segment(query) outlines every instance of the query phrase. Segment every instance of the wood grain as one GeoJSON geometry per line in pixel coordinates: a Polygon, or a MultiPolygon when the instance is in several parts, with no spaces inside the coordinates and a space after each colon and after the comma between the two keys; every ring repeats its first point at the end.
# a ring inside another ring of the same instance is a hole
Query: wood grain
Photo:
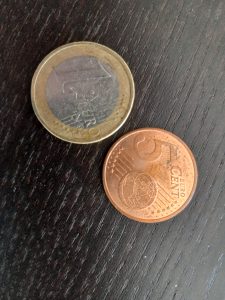
{"type": "Polygon", "coordinates": [[[0,38],[1,51],[0,120],[1,153],[0,182],[0,299],[80,299],[193,300],[225,300],[225,167],[225,51],[225,3],[221,0],[138,0],[46,1],[0,0],[1,13],[0,38]],[[32,110],[30,98],[30,86],[33,73],[41,59],[50,51],[63,44],[79,40],[88,40],[102,43],[117,51],[128,63],[134,75],[136,86],[136,98],[134,108],[129,119],[118,133],[101,143],[86,146],[70,145],[51,136],[36,119],[32,110]],[[137,223],[122,216],[110,205],[103,191],[101,171],[104,158],[111,144],[124,133],[133,129],[150,126],[164,128],[173,132],[185,140],[196,156],[200,173],[197,193],[189,207],[179,216],[168,222],[153,225],[137,223]]]}

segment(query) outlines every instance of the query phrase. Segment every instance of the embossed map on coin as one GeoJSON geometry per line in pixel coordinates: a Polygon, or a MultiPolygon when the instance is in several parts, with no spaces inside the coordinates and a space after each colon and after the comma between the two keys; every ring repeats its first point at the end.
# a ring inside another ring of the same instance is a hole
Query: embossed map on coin
{"type": "Polygon", "coordinates": [[[152,178],[148,175],[144,173],[140,172],[134,172],[134,171],[129,173],[121,180],[119,188],[120,197],[125,205],[134,209],[140,209],[148,207],[154,200],[156,196],[157,192],[157,188],[156,184],[152,178]]]}
{"type": "Polygon", "coordinates": [[[66,60],[54,68],[50,74],[47,81],[46,88],[47,101],[50,108],[56,117],[62,121],[63,123],[72,127],[81,128],[91,128],[103,122],[112,112],[116,105],[119,94],[119,84],[116,76],[111,67],[99,59],[91,56],[77,56],[66,60]]]}

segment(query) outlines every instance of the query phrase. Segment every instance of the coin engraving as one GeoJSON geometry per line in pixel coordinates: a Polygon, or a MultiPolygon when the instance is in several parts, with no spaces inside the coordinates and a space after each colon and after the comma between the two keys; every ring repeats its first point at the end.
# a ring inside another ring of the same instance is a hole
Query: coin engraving
{"type": "Polygon", "coordinates": [[[171,192],[173,196],[177,198],[184,197],[185,197],[185,180],[183,176],[182,175],[182,171],[180,167],[178,166],[172,166],[171,169],[171,192]]]}
{"type": "Polygon", "coordinates": [[[168,219],[177,214],[185,208],[190,201],[196,188],[197,178],[197,167],[193,155],[187,146],[177,137],[171,133],[160,129],[152,129],[140,129],[129,133],[117,141],[109,152],[106,158],[103,171],[103,180],[105,190],[110,200],[116,207],[121,212],[131,218],[139,221],[150,222],[160,222],[168,219]],[[124,153],[126,158],[129,157],[129,161],[132,162],[127,169],[127,162],[124,158],[124,153]]]}
{"type": "MultiPolygon", "coordinates": [[[[167,205],[169,209],[174,197],[180,197],[182,190],[182,195],[185,195],[181,186],[183,182],[177,183],[178,179],[175,174],[171,174],[171,185],[168,184],[169,176],[164,176],[168,171],[167,166],[178,159],[178,146],[168,142],[153,138],[150,134],[145,134],[141,133],[137,134],[134,140],[134,146],[138,155],[141,159],[145,160],[151,163],[151,167],[149,169],[149,174],[155,178],[160,183],[159,188],[159,196],[155,204],[155,208],[152,208],[152,212],[155,213],[155,209],[158,213],[162,211],[162,206],[167,205]],[[157,172],[156,170],[155,165],[157,165],[157,172]]],[[[175,168],[171,167],[171,171],[176,173],[175,168]]],[[[178,180],[183,180],[182,178],[178,180]]]]}
{"type": "MultiPolygon", "coordinates": [[[[157,182],[158,186],[158,197],[159,203],[161,203],[169,209],[171,204],[173,203],[173,199],[166,189],[163,187],[158,183],[157,182]]],[[[161,210],[161,205],[159,209],[158,207],[158,210],[161,210]]]]}
{"type": "Polygon", "coordinates": [[[111,49],[103,45],[87,41],[83,42],[76,42],[64,45],[56,49],[47,55],[39,65],[36,70],[32,79],[31,94],[32,105],[35,113],[38,119],[47,130],[55,136],[65,141],[73,143],[84,144],[94,143],[102,140],[108,137],[118,130],[126,121],[131,111],[133,105],[135,90],[133,78],[129,68],[121,56],[111,49]]]}
{"type": "Polygon", "coordinates": [[[119,84],[116,76],[111,67],[95,57],[89,56],[77,56],[66,60],[54,67],[48,78],[46,86],[46,93],[48,104],[55,116],[60,119],[63,123],[72,127],[81,128],[90,128],[104,121],[112,112],[115,107],[119,93],[119,84]]]}
{"type": "Polygon", "coordinates": [[[152,161],[154,161],[160,158],[160,156],[164,154],[166,157],[167,155],[166,161],[169,162],[173,161],[177,159],[177,146],[174,145],[170,143],[152,138],[150,135],[145,135],[141,133],[136,136],[135,141],[135,148],[139,157],[145,160],[152,161]]]}
{"type": "Polygon", "coordinates": [[[119,190],[120,188],[120,196],[124,204],[128,207],[134,209],[141,209],[145,208],[151,204],[155,199],[156,197],[157,189],[155,181],[148,175],[144,173],[138,172],[130,172],[121,180],[119,190]]]}
{"type": "Polygon", "coordinates": [[[110,159],[108,168],[110,168],[110,172],[116,176],[119,179],[123,178],[126,174],[133,170],[134,166],[133,165],[133,160],[127,152],[126,154],[126,151],[124,147],[119,147],[114,150],[112,155],[110,159]]]}

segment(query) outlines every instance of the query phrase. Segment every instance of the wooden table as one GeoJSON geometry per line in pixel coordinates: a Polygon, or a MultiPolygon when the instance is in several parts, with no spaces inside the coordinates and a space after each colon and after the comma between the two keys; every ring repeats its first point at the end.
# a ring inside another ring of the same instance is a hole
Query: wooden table
{"type": "Polygon", "coordinates": [[[0,262],[0,299],[88,299],[101,300],[106,299],[149,300],[225,300],[225,85],[225,2],[221,0],[88,0],[66,1],[0,0],[1,14],[1,78],[0,133],[1,139],[0,262]],[[31,107],[30,86],[33,73],[44,56],[56,47],[69,42],[87,40],[102,43],[117,51],[128,63],[133,73],[136,86],[136,97],[134,107],[128,120],[119,132],[100,143],[85,146],[73,145],[59,140],[50,135],[37,120],[31,107]],[[174,219],[160,224],[141,224],[121,216],[108,201],[103,190],[101,175],[103,160],[110,146],[122,134],[141,127],[161,127],[173,132],[182,138],[190,147],[196,157],[199,169],[199,182],[196,195],[187,209],[174,219]]]}

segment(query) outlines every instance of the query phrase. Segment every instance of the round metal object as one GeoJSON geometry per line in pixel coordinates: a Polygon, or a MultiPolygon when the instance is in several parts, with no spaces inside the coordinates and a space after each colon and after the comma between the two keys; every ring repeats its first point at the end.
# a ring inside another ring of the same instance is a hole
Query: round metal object
{"type": "Polygon", "coordinates": [[[36,70],[32,80],[31,95],[33,109],[37,117],[44,127],[55,136],[63,140],[73,143],[84,144],[97,142],[106,138],[118,130],[124,123],[128,117],[133,105],[135,91],[133,78],[129,68],[122,58],[117,53],[105,46],[91,42],[74,42],[76,43],[67,44],[56,49],[44,58],[36,70]]]}
{"type": "Polygon", "coordinates": [[[103,182],[105,191],[109,199],[116,209],[124,215],[137,221],[150,223],[161,222],[169,219],[175,216],[179,213],[189,204],[196,189],[198,174],[196,162],[192,153],[188,147],[180,138],[169,132],[161,129],[149,128],[144,128],[133,131],[123,136],[111,147],[106,157],[103,169],[103,182]]]}

